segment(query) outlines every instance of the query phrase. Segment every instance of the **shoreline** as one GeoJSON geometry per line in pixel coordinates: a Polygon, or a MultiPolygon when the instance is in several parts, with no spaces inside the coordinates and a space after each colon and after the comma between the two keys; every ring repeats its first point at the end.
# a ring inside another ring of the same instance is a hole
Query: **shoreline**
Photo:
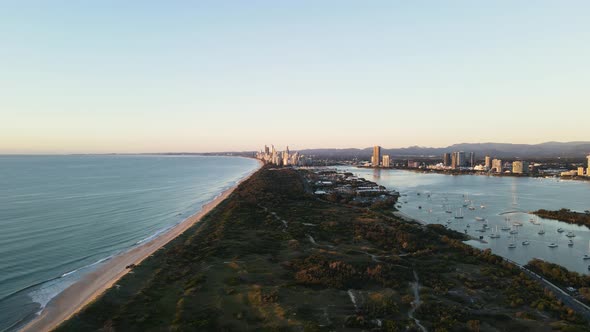
{"type": "Polygon", "coordinates": [[[238,186],[262,168],[264,164],[258,159],[259,164],[257,168],[241,179],[234,185],[225,190],[210,201],[202,206],[200,210],[166,232],[157,237],[112,258],[97,269],[85,275],[78,281],[64,290],[50,301],[38,316],[23,326],[19,331],[51,331],[70,318],[101,295],[108,289],[115,285],[117,281],[130,271],[127,267],[132,264],[137,265],[194,225],[222,202],[229,197],[238,186]]]}

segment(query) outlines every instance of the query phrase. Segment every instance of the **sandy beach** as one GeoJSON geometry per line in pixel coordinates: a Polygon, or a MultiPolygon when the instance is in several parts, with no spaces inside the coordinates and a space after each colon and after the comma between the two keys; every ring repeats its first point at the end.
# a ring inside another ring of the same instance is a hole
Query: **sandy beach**
{"type": "Polygon", "coordinates": [[[199,212],[188,218],[166,233],[144,244],[115,257],[108,261],[96,270],[86,275],[80,280],[51,300],[39,316],[25,326],[21,331],[50,331],[72,316],[111,287],[122,277],[131,270],[125,266],[139,263],[178,236],[200,220],[220,203],[230,196],[237,186],[248,178],[262,166],[260,162],[260,167],[251,174],[242,179],[239,183],[223,192],[213,200],[203,206],[199,212]]]}

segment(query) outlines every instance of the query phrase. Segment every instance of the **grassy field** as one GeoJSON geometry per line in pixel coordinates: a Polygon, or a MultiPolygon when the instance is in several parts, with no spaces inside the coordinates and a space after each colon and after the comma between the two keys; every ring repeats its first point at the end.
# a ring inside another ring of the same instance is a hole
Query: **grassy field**
{"type": "Polygon", "coordinates": [[[386,211],[377,211],[318,200],[306,190],[303,171],[264,167],[243,184],[203,220],[135,268],[102,296],[60,327],[57,331],[234,331],[254,330],[259,331],[331,331],[335,330],[420,331],[420,324],[429,331],[590,331],[583,320],[513,266],[490,253],[476,250],[462,243],[463,236],[439,226],[423,226],[398,220],[386,211]]]}

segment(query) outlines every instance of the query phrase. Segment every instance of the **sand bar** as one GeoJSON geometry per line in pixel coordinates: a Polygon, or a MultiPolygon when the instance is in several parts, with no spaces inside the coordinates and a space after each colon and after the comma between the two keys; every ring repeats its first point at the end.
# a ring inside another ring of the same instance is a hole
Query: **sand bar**
{"type": "MultiPolygon", "coordinates": [[[[169,231],[156,238],[111,259],[94,271],[82,277],[82,279],[69,287],[51,300],[39,316],[25,326],[21,331],[50,331],[75,314],[111,287],[130,270],[125,266],[139,263],[188,229],[223,201],[228,198],[238,185],[250,177],[256,170],[248,176],[239,181],[236,185],[226,190],[210,202],[204,205],[200,211],[185,220],[169,231]]],[[[261,162],[257,170],[263,165],[261,162]]]]}

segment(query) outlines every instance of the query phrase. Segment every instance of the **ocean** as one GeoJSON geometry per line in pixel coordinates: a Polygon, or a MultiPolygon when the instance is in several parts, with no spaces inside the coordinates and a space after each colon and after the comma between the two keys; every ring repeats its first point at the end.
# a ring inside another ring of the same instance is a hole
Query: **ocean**
{"type": "Polygon", "coordinates": [[[78,155],[74,156],[0,156],[0,331],[13,330],[30,320],[44,308],[50,300],[70,285],[111,258],[160,235],[200,210],[202,206],[258,168],[258,162],[252,159],[235,157],[174,156],[152,155],[78,155]]]}
{"type": "Polygon", "coordinates": [[[456,231],[470,235],[478,240],[481,236],[484,241],[467,241],[470,245],[483,249],[490,249],[496,254],[521,264],[525,264],[533,258],[538,258],[564,266],[570,270],[585,274],[589,273],[590,260],[583,260],[584,255],[590,255],[590,229],[585,226],[580,226],[549,219],[539,218],[529,213],[539,209],[556,210],[565,208],[580,212],[590,210],[590,181],[563,180],[552,178],[506,177],[475,175],[464,175],[456,176],[400,170],[374,169],[363,169],[352,167],[340,167],[340,170],[348,171],[384,186],[390,190],[398,190],[402,195],[399,200],[400,211],[409,216],[430,223],[443,224],[456,231]],[[499,238],[489,237],[494,233],[499,233],[499,238]],[[510,243],[516,243],[516,248],[509,247],[510,243]],[[482,231],[485,224],[489,226],[488,230],[482,231]],[[552,243],[556,243],[557,247],[548,247],[552,243]],[[538,234],[541,229],[545,230],[545,234],[538,234]],[[455,216],[464,216],[457,220],[455,216]],[[560,227],[564,232],[557,232],[560,227]],[[574,236],[568,237],[570,231],[574,236]],[[526,240],[529,244],[523,245],[526,240]]]}

